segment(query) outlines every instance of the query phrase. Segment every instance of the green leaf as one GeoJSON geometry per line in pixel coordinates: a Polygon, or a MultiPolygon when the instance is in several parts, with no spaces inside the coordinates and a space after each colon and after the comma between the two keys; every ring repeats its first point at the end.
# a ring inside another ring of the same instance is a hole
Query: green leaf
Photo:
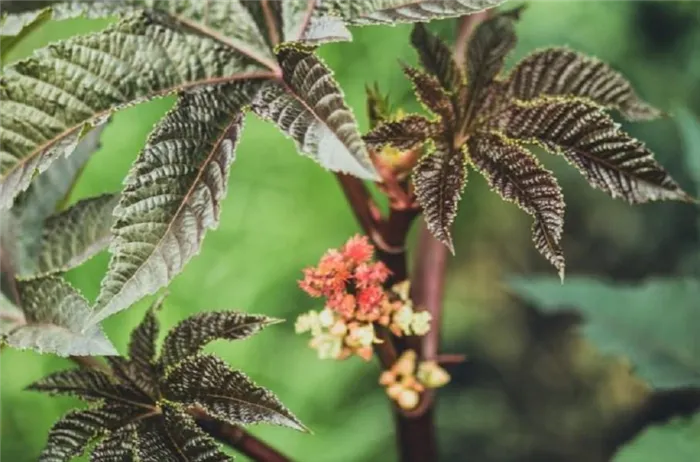
{"type": "Polygon", "coordinates": [[[409,150],[423,143],[435,134],[439,132],[434,123],[419,115],[409,115],[398,121],[383,123],[368,133],[363,137],[369,148],[376,150],[388,145],[403,151],[409,150]]]}
{"type": "Polygon", "coordinates": [[[329,8],[337,12],[350,25],[392,24],[401,23],[426,22],[433,20],[466,15],[499,5],[505,0],[357,0],[353,1],[339,0],[331,0],[329,8]]]}
{"type": "Polygon", "coordinates": [[[428,228],[431,233],[454,253],[450,229],[456,215],[459,201],[466,183],[466,171],[464,155],[462,151],[453,149],[450,145],[440,143],[436,149],[422,157],[413,172],[413,182],[417,198],[423,209],[423,214],[428,228]]]}
{"type": "Polygon", "coordinates": [[[233,160],[243,123],[242,109],[259,87],[257,82],[249,81],[187,91],[179,96],[177,105],[165,117],[150,136],[145,147],[125,180],[126,185],[114,214],[116,218],[110,250],[112,257],[96,303],[96,312],[89,322],[94,323],[130,306],[144,296],[154,293],[169,282],[199,250],[206,230],[218,226],[221,201],[226,193],[229,168],[233,160]]]}
{"type": "Polygon", "coordinates": [[[101,196],[82,200],[66,210],[46,219],[41,238],[37,245],[35,260],[36,264],[27,268],[25,275],[65,272],[78,266],[108,246],[112,221],[112,213],[119,199],[117,194],[106,194],[101,196]]]}
{"type": "Polygon", "coordinates": [[[685,163],[692,179],[695,181],[696,189],[700,196],[700,119],[686,108],[680,108],[675,112],[675,117],[683,144],[685,163]]]}
{"type": "Polygon", "coordinates": [[[35,172],[44,172],[55,159],[72,153],[77,144],[92,127],[100,125],[115,109],[196,86],[219,84],[259,76],[269,76],[263,64],[231,47],[208,36],[205,30],[184,33],[182,19],[172,20],[166,16],[142,12],[132,14],[103,32],[74,38],[38,50],[33,57],[7,67],[0,81],[0,98],[5,114],[0,123],[0,207],[7,207],[18,193],[27,188],[35,172]]]}
{"type": "Polygon", "coordinates": [[[39,462],[69,462],[74,457],[82,454],[90,443],[110,430],[118,427],[125,417],[124,408],[116,406],[101,406],[94,409],[76,411],[70,412],[53,425],[49,433],[47,443],[39,458],[39,462]]]}
{"type": "Polygon", "coordinates": [[[560,243],[563,231],[565,206],[561,189],[552,173],[542,167],[535,157],[518,144],[495,133],[477,132],[468,142],[469,154],[475,166],[487,180],[492,189],[499,193],[503,199],[515,203],[535,219],[532,227],[533,241],[536,248],[557,269],[562,280],[564,276],[565,263],[560,243]]]}
{"type": "Polygon", "coordinates": [[[6,16],[1,19],[0,30],[0,61],[4,62],[11,51],[24,37],[50,19],[51,19],[51,9],[43,9],[45,10],[33,11],[19,15],[6,16]]]}
{"type": "Polygon", "coordinates": [[[546,279],[516,280],[511,284],[517,293],[549,313],[577,307],[585,316],[588,322],[583,326],[583,333],[604,352],[627,356],[636,367],[638,374],[657,388],[675,388],[687,386],[700,386],[700,344],[697,340],[697,327],[700,323],[700,313],[697,302],[700,298],[700,282],[691,280],[652,280],[639,286],[609,285],[589,278],[569,278],[563,286],[557,281],[546,279]]]}
{"type": "Polygon", "coordinates": [[[700,413],[693,418],[678,418],[665,424],[648,427],[644,432],[620,450],[614,458],[612,462],[656,462],[662,460],[666,460],[674,462],[689,461],[695,460],[700,452],[700,413]]]}
{"type": "Polygon", "coordinates": [[[510,73],[505,82],[507,95],[522,100],[529,100],[544,96],[568,96],[585,97],[604,107],[617,110],[630,121],[651,120],[659,117],[662,113],[639,98],[626,78],[601,61],[565,48],[549,48],[529,55],[519,62],[510,73]]]}
{"type": "Polygon", "coordinates": [[[138,461],[145,462],[175,461],[182,462],[228,462],[233,460],[220,451],[217,443],[197,426],[190,416],[177,408],[169,405],[162,405],[163,418],[152,418],[140,423],[137,445],[138,461]]]}
{"type": "Polygon", "coordinates": [[[392,112],[388,95],[383,95],[379,88],[378,83],[375,81],[373,88],[366,84],[365,87],[367,102],[366,106],[370,129],[373,129],[381,123],[388,121],[392,116],[392,112]]]}
{"type": "Polygon", "coordinates": [[[18,240],[21,253],[17,258],[16,262],[19,274],[27,274],[34,270],[36,263],[36,258],[46,219],[56,213],[57,209],[67,200],[70,193],[84,167],[94,152],[100,148],[100,137],[107,124],[102,124],[89,132],[80,142],[71,156],[58,158],[50,168],[34,178],[27,190],[18,196],[10,212],[15,219],[19,232],[18,240]]]}
{"type": "Polygon", "coordinates": [[[188,357],[199,353],[203,347],[212,341],[220,339],[231,340],[240,340],[254,335],[267,326],[280,322],[280,320],[260,315],[255,315],[228,311],[230,312],[209,312],[196,314],[177,324],[167,335],[163,344],[160,362],[164,367],[171,366],[188,357]]]}
{"type": "Polygon", "coordinates": [[[204,409],[207,414],[222,421],[235,425],[244,424],[265,423],[283,426],[305,431],[305,427],[279,400],[273,393],[257,385],[241,372],[232,370],[227,364],[214,356],[206,355],[191,356],[180,362],[170,370],[161,387],[164,396],[168,399],[188,405],[197,405],[204,409]]]}
{"type": "Polygon", "coordinates": [[[454,60],[452,51],[440,38],[433,34],[422,24],[418,24],[414,26],[411,36],[411,42],[414,48],[418,51],[421,63],[424,68],[438,79],[445,90],[452,93],[458,92],[465,82],[465,77],[463,71],[454,60]]]}
{"type": "Polygon", "coordinates": [[[549,151],[559,153],[578,168],[591,185],[604,191],[614,197],[620,197],[631,203],[641,203],[656,200],[692,200],[654,158],[652,153],[642,143],[622,131],[616,123],[597,106],[585,100],[543,97],[529,102],[514,101],[500,119],[499,126],[507,137],[541,145],[549,151]]]}
{"type": "Polygon", "coordinates": [[[20,349],[33,349],[43,353],[51,353],[61,356],[113,355],[117,352],[98,326],[85,326],[85,320],[91,313],[88,303],[69,283],[59,276],[45,276],[38,278],[18,281],[18,290],[25,319],[5,334],[5,340],[10,346],[20,349]]]}
{"type": "Polygon", "coordinates": [[[278,59],[283,71],[284,85],[276,82],[267,82],[252,104],[253,111],[261,117],[273,123],[295,140],[299,151],[306,154],[328,170],[349,173],[364,179],[375,180],[379,179],[366,150],[360,134],[353,114],[344,101],[342,91],[335,81],[329,68],[312,52],[292,47],[283,47],[278,53],[278,59]]]}

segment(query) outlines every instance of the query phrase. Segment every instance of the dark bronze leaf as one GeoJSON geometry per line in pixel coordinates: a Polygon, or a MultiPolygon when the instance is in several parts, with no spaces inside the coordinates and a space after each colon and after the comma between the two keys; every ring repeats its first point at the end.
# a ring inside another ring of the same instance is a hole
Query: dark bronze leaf
{"type": "Polygon", "coordinates": [[[627,120],[650,120],[660,116],[661,112],[640,99],[634,91],[629,81],[602,61],[565,48],[550,48],[532,54],[520,61],[511,72],[505,82],[507,95],[522,100],[528,100],[547,95],[563,95],[589,98],[599,105],[619,111],[627,120]]]}
{"type": "Polygon", "coordinates": [[[467,75],[467,84],[466,93],[462,99],[463,105],[461,119],[462,126],[461,131],[465,133],[481,108],[487,95],[487,90],[503,67],[505,59],[510,51],[515,47],[517,40],[514,26],[514,22],[518,17],[517,13],[511,12],[498,15],[485,21],[477,27],[467,49],[466,65],[467,75]]]}
{"type": "Polygon", "coordinates": [[[463,73],[453,58],[452,52],[448,46],[438,37],[433,35],[423,24],[419,23],[414,26],[411,36],[411,42],[413,46],[417,51],[419,55],[421,64],[427,71],[435,76],[446,91],[452,93],[456,93],[463,85],[465,78],[463,73]]]}
{"type": "Polygon", "coordinates": [[[444,124],[453,124],[455,118],[453,106],[449,96],[441,86],[438,80],[433,76],[412,67],[404,66],[404,72],[413,83],[414,91],[418,99],[428,110],[441,117],[444,124]]]}
{"type": "Polygon", "coordinates": [[[416,195],[423,209],[423,213],[427,226],[431,233],[454,253],[450,229],[456,215],[459,200],[466,183],[466,171],[463,151],[454,149],[449,144],[439,143],[434,151],[422,157],[413,172],[413,182],[416,195]]]}
{"type": "Polygon", "coordinates": [[[211,355],[189,356],[171,369],[162,386],[163,394],[167,399],[185,404],[198,404],[211,416],[234,425],[243,424],[265,423],[289,427],[302,431],[306,428],[279,400],[272,392],[255,384],[242,372],[232,370],[226,363],[211,355]]]}
{"type": "Polygon", "coordinates": [[[95,449],[90,457],[90,462],[133,462],[135,458],[136,433],[134,424],[130,424],[109,433],[95,449]]]}
{"type": "Polygon", "coordinates": [[[167,461],[190,462],[230,462],[232,459],[224,454],[213,439],[199,428],[190,416],[181,410],[165,403],[162,407],[162,418],[153,418],[141,423],[138,436],[137,454],[140,462],[163,462],[167,461]]]}
{"type": "Polygon", "coordinates": [[[550,151],[560,153],[578,168],[592,186],[604,190],[613,197],[620,197],[631,203],[641,203],[656,200],[670,199],[692,201],[691,197],[685,193],[656,160],[644,144],[619,129],[619,125],[603,112],[601,107],[580,99],[542,98],[529,102],[514,102],[504,114],[499,123],[503,132],[510,138],[537,143],[550,151]]]}
{"type": "Polygon", "coordinates": [[[547,258],[558,271],[561,278],[564,277],[565,264],[560,242],[563,230],[565,205],[560,187],[552,173],[541,166],[535,157],[515,142],[495,133],[478,132],[468,141],[469,153],[474,165],[487,180],[490,186],[504,199],[515,203],[534,218],[532,229],[534,243],[538,251],[547,258]]]}
{"type": "Polygon", "coordinates": [[[265,316],[234,312],[208,312],[197,314],[188,318],[177,325],[168,333],[164,341],[160,359],[160,363],[165,367],[173,365],[189,356],[197,354],[205,345],[214,340],[221,339],[232,340],[243,339],[253,335],[269,325],[280,322],[280,320],[265,316]]]}
{"type": "Polygon", "coordinates": [[[129,346],[129,367],[131,374],[142,386],[146,385],[146,392],[152,394],[156,386],[157,378],[157,371],[155,367],[156,355],[156,342],[159,330],[159,323],[156,317],[156,312],[161,308],[165,296],[161,296],[150,306],[140,324],[132,331],[129,346]]]}
{"type": "Polygon", "coordinates": [[[365,142],[369,148],[376,150],[388,145],[403,151],[409,150],[426,141],[439,131],[434,123],[419,115],[409,115],[398,121],[385,123],[377,127],[364,136],[365,142]]]}

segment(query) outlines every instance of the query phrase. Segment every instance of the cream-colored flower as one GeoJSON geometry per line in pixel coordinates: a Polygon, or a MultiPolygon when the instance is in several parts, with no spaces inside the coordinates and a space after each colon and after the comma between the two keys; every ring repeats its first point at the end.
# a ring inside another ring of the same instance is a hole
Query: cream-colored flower
{"type": "Polygon", "coordinates": [[[429,312],[425,311],[421,311],[414,314],[410,323],[410,327],[415,335],[424,335],[429,332],[430,328],[430,321],[432,320],[432,316],[429,312]]]}
{"type": "Polygon", "coordinates": [[[328,328],[332,326],[335,322],[335,315],[333,311],[328,308],[324,308],[318,316],[319,321],[321,326],[328,328]]]}
{"type": "Polygon", "coordinates": [[[347,337],[347,343],[352,346],[367,347],[371,346],[374,342],[376,338],[373,324],[369,323],[363,324],[351,328],[349,333],[347,337]]]}
{"type": "Polygon", "coordinates": [[[438,365],[436,361],[424,361],[419,364],[416,377],[426,388],[437,388],[443,386],[449,382],[451,377],[447,371],[438,365]]]}
{"type": "Polygon", "coordinates": [[[314,337],[310,342],[311,347],[317,350],[319,359],[336,359],[340,356],[342,349],[342,337],[334,336],[330,334],[321,334],[314,337]]]}
{"type": "Polygon", "coordinates": [[[321,327],[319,320],[318,312],[312,310],[306,313],[299,315],[295,323],[295,332],[298,334],[306,332],[311,331],[313,335],[320,333],[321,327]]]}
{"type": "Polygon", "coordinates": [[[392,368],[392,370],[395,374],[403,376],[412,376],[415,372],[417,356],[416,352],[413,350],[406,350],[398,359],[392,368]]]}
{"type": "Polygon", "coordinates": [[[398,395],[396,399],[397,402],[400,407],[405,410],[411,410],[415,408],[418,404],[419,400],[419,393],[412,389],[403,389],[398,395]]]}
{"type": "Polygon", "coordinates": [[[394,325],[398,327],[403,333],[407,334],[411,334],[411,325],[413,321],[414,315],[413,309],[410,304],[405,304],[396,311],[392,317],[392,321],[394,325]]]}

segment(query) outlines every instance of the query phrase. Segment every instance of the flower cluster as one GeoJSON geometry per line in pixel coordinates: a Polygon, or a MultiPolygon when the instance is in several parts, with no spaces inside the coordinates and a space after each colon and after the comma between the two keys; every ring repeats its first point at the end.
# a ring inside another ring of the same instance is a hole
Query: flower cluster
{"type": "Polygon", "coordinates": [[[298,317],[295,327],[297,333],[311,332],[310,346],[317,350],[320,358],[344,359],[354,354],[368,360],[372,354],[372,344],[380,341],[375,334],[375,323],[388,328],[396,335],[424,335],[429,330],[431,315],[427,312],[415,312],[409,297],[407,281],[394,286],[389,292],[382,287],[391,273],[382,262],[373,261],[374,249],[366,237],[357,235],[349,239],[342,248],[328,250],[316,267],[304,269],[304,279],[298,283],[309,296],[326,299],[323,311],[311,311],[298,317]]]}
{"type": "Polygon", "coordinates": [[[408,410],[414,409],[418,404],[421,392],[428,388],[438,388],[449,382],[450,378],[449,374],[434,361],[423,361],[417,365],[417,356],[414,350],[407,350],[401,355],[392,368],[382,373],[379,380],[380,384],[386,387],[387,395],[403,409],[408,410]]]}

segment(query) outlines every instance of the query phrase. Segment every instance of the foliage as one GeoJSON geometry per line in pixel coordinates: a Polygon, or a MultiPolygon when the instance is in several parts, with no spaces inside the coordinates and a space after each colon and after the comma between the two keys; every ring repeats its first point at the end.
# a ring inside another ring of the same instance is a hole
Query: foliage
{"type": "Polygon", "coordinates": [[[85,451],[88,445],[97,439],[103,440],[92,452],[91,460],[100,461],[105,459],[150,461],[179,460],[223,461],[231,459],[220,452],[215,441],[198,427],[189,411],[200,409],[216,419],[231,424],[269,423],[304,430],[303,424],[270,392],[256,385],[243,373],[231,369],[218,357],[200,352],[206,344],[216,339],[239,340],[250,336],[278,320],[263,316],[229,312],[209,312],[190,317],[174,327],[166,336],[160,356],[156,355],[156,342],[159,329],[156,313],[162,302],[162,297],[152,305],[141,323],[131,334],[128,359],[120,357],[109,357],[110,373],[94,369],[69,370],[52,374],[30,385],[27,389],[55,394],[70,395],[97,404],[89,409],[69,413],[56,423],[49,434],[47,445],[39,461],[67,461],[85,451]]]}
{"type": "Polygon", "coordinates": [[[99,147],[99,137],[103,127],[97,127],[80,142],[74,155],[56,162],[54,168],[40,174],[33,181],[29,189],[19,197],[16,205],[3,217],[1,254],[9,269],[3,271],[7,276],[7,285],[3,287],[2,304],[0,308],[2,341],[13,347],[60,355],[108,355],[117,353],[99,327],[85,322],[93,312],[87,300],[60,275],[77,267],[107,246],[114,207],[119,198],[112,193],[82,200],[64,210],[60,209],[89,157],[99,147]]]}
{"type": "Polygon", "coordinates": [[[546,49],[523,58],[507,76],[499,76],[506,57],[516,44],[515,25],[522,9],[514,9],[500,14],[482,23],[477,29],[467,48],[466,70],[456,64],[448,47],[419,24],[414,28],[411,40],[418,53],[425,72],[404,65],[404,71],[413,84],[418,100],[438,118],[433,121],[419,115],[410,115],[399,121],[380,125],[364,137],[369,146],[378,149],[388,145],[406,151],[429,141],[428,152],[420,160],[413,174],[413,183],[430,231],[454,252],[450,230],[466,180],[466,164],[472,165],[505,200],[511,201],[533,216],[533,239],[536,247],[557,269],[563,279],[564,259],[560,243],[563,230],[564,201],[557,180],[522,145],[537,144],[549,151],[561,154],[581,171],[591,185],[634,204],[661,199],[691,200],[656,161],[644,144],[623,132],[603,109],[615,109],[632,121],[656,118],[660,113],[639,99],[622,76],[603,63],[566,49],[546,49]]]}

